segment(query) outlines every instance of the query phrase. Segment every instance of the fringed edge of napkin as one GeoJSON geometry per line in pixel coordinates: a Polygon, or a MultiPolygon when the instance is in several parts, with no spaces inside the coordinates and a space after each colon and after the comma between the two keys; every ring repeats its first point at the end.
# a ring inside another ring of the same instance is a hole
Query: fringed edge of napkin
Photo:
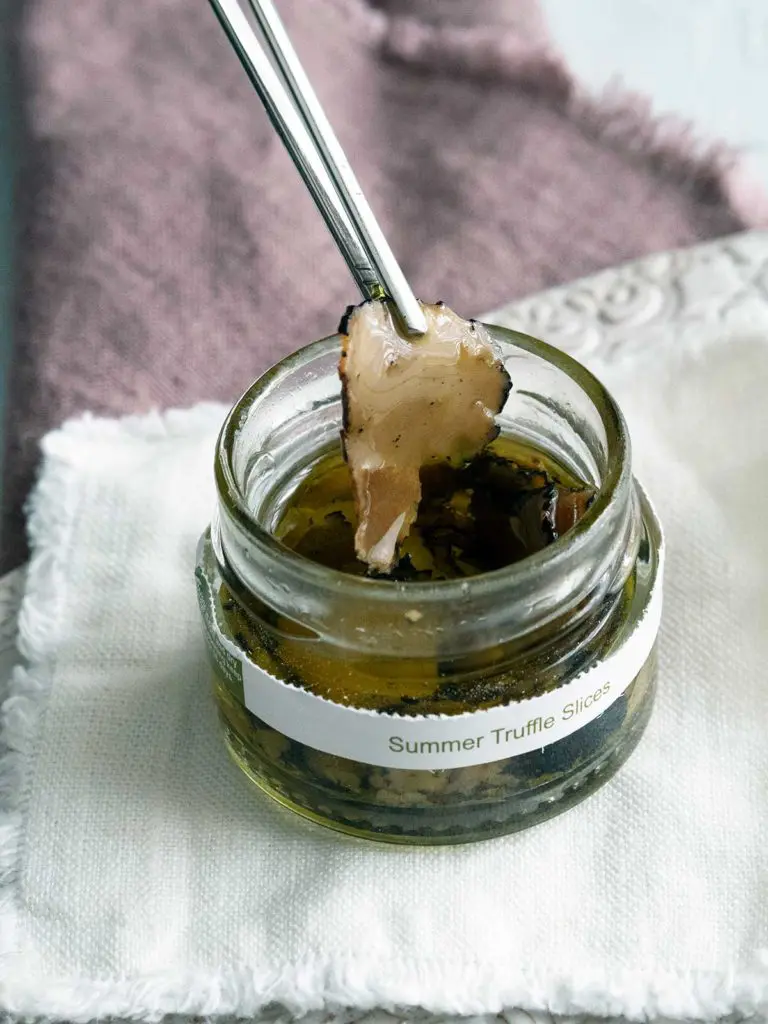
{"type": "Polygon", "coordinates": [[[501,986],[485,965],[462,966],[433,963],[432,996],[423,998],[425,965],[394,961],[329,963],[317,958],[278,969],[260,972],[229,967],[210,973],[200,970],[182,974],[159,974],[140,978],[36,979],[27,987],[27,997],[7,1007],[16,1017],[31,1018],[47,1017],[82,1024],[98,1019],[115,1018],[158,1021],[167,1016],[253,1018],[266,1013],[271,1024],[282,1019],[302,1019],[327,1024],[330,1012],[348,1022],[377,1009],[395,1015],[398,1020],[429,1015],[471,1016],[474,1022],[499,1016],[509,1019],[519,1012],[563,1016],[590,1014],[610,1019],[642,1021],[668,1019],[707,1020],[750,1017],[765,1011],[765,974],[727,979],[719,975],[649,977],[629,970],[619,974],[585,970],[578,981],[550,979],[543,974],[510,970],[510,980],[501,986]],[[555,998],[544,1000],[544,991],[558,992],[555,998]]]}
{"type": "Polygon", "coordinates": [[[438,25],[414,14],[389,14],[371,7],[366,0],[330,0],[363,28],[371,45],[376,45],[387,59],[427,71],[514,83],[537,93],[580,128],[583,133],[633,161],[647,160],[654,169],[686,192],[695,201],[710,203],[719,195],[745,227],[768,227],[768,194],[744,162],[741,148],[706,140],[688,119],[654,111],[652,103],[643,95],[625,87],[618,77],[594,95],[579,82],[550,38],[543,21],[536,32],[511,24],[450,25],[449,15],[438,25]]]}
{"type": "Polygon", "coordinates": [[[50,686],[51,666],[57,638],[58,603],[64,591],[61,569],[61,547],[65,546],[71,515],[67,498],[67,472],[50,455],[35,491],[28,504],[28,535],[37,549],[27,571],[25,593],[19,614],[17,647],[27,665],[18,665],[13,671],[7,693],[2,694],[0,727],[0,1006],[5,1004],[5,990],[15,970],[12,960],[19,947],[19,890],[21,865],[24,854],[24,823],[31,785],[31,772],[41,717],[50,686]]]}
{"type": "MultiPolygon", "coordinates": [[[[78,510],[73,488],[83,442],[98,440],[99,444],[130,437],[151,441],[203,431],[209,435],[221,425],[228,407],[215,403],[202,403],[192,408],[111,419],[84,414],[45,436],[40,443],[44,460],[39,477],[27,504],[27,529],[32,553],[25,579],[24,595],[18,617],[17,650],[25,663],[14,668],[8,687],[0,691],[0,1009],[26,1017],[51,1016],[85,1021],[111,1012],[98,990],[121,987],[120,982],[61,981],[30,976],[22,954],[23,934],[20,909],[21,871],[24,859],[24,828],[39,733],[51,684],[59,640],[60,610],[67,594],[66,556],[78,510]],[[83,986],[90,987],[90,997],[84,997],[83,986]]],[[[123,1004],[126,1015],[145,1016],[140,1006],[148,985],[143,981],[134,983],[135,994],[123,1004]]]]}
{"type": "Polygon", "coordinates": [[[254,1016],[268,1009],[325,1022],[330,1011],[341,1013],[346,1023],[377,1008],[402,1016],[416,1011],[437,1014],[516,1016],[514,1008],[558,1014],[587,1013],[643,1019],[659,1016],[710,1019],[730,1013],[752,1014],[768,1009],[768,955],[750,971],[727,976],[708,973],[649,975],[639,969],[610,974],[589,965],[576,977],[550,977],[543,968],[527,971],[512,963],[453,963],[359,956],[336,959],[308,956],[298,962],[263,969],[225,964],[220,969],[95,978],[41,977],[36,973],[33,955],[24,955],[19,866],[24,856],[24,819],[38,734],[55,665],[59,641],[60,611],[67,596],[67,553],[77,512],[76,482],[78,470],[89,458],[88,442],[104,445],[122,438],[159,439],[215,429],[224,416],[222,406],[208,404],[185,410],[114,420],[87,417],[69,422],[43,440],[45,464],[29,505],[29,529],[33,550],[21,613],[19,647],[29,666],[16,669],[2,711],[0,783],[0,1007],[21,1018],[51,1017],[80,1023],[107,1017],[156,1020],[171,1014],[194,1016],[254,1016]]]}

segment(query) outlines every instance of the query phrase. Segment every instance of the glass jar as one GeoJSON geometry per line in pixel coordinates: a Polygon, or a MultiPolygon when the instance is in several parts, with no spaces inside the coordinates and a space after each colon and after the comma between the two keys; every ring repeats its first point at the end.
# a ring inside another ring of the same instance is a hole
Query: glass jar
{"type": "Polygon", "coordinates": [[[461,580],[403,583],[346,575],[295,554],[272,535],[299,480],[338,443],[342,418],[338,336],[317,342],[288,357],[255,382],[229,414],[218,441],[214,464],[219,506],[198,550],[197,584],[225,741],[234,760],[257,786],[286,806],[323,825],[362,837],[405,843],[457,843],[493,837],[535,824],[576,804],[606,782],[636,747],[651,713],[656,677],[655,643],[661,608],[662,537],[654,512],[631,472],[630,445],[622,415],[605,389],[585,368],[557,349],[520,333],[489,327],[514,384],[499,421],[502,433],[543,451],[597,490],[595,499],[575,526],[548,547],[506,568],[461,580]]]}

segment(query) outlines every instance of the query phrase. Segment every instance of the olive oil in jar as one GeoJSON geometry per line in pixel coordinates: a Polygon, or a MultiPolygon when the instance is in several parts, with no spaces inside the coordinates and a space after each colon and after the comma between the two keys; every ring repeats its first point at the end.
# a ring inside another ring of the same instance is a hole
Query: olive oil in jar
{"type": "MultiPolygon", "coordinates": [[[[509,566],[552,544],[575,525],[593,500],[594,491],[545,453],[513,439],[503,437],[464,467],[437,465],[422,470],[423,493],[416,522],[401,547],[400,557],[391,575],[377,576],[355,557],[354,538],[357,520],[349,473],[340,449],[324,453],[307,469],[281,509],[274,534],[286,546],[317,563],[352,576],[370,576],[400,588],[406,603],[407,585],[470,578],[509,566]]],[[[551,647],[551,630],[530,636],[524,661],[515,648],[516,670],[506,670],[514,645],[499,643],[488,649],[455,657],[442,652],[439,637],[424,658],[405,658],[382,651],[374,657],[335,650],[318,637],[310,640],[296,624],[276,615],[233,584],[222,586],[221,599],[229,631],[246,653],[271,674],[340,704],[399,714],[452,714],[536,695],[558,685],[577,646],[572,634],[562,652],[549,650],[546,666],[541,660],[541,644],[551,647]]],[[[599,656],[602,647],[596,641],[579,653],[584,667],[599,656]]],[[[609,602],[604,615],[620,613],[615,601],[609,602]]],[[[592,620],[586,638],[596,631],[592,620]]],[[[375,629],[375,621],[361,627],[375,629]]]]}
{"type": "MultiPolygon", "coordinates": [[[[400,548],[400,557],[392,572],[380,578],[403,582],[428,582],[469,577],[507,567],[553,542],[575,525],[593,500],[594,490],[544,453],[518,441],[501,437],[465,466],[433,465],[422,470],[422,498],[417,519],[400,548]]],[[[274,534],[296,552],[327,567],[354,575],[371,575],[367,566],[355,557],[354,541],[357,519],[349,473],[340,450],[333,451],[316,462],[290,498],[274,534]]]]}
{"type": "MultiPolygon", "coordinates": [[[[412,839],[423,830],[418,809],[429,803],[443,818],[444,842],[511,828],[505,813],[491,831],[477,823],[490,808],[535,803],[581,763],[585,772],[610,748],[618,729],[634,739],[645,723],[654,668],[652,659],[626,693],[591,725],[543,750],[493,763],[448,771],[400,771],[364,764],[308,747],[275,731],[245,708],[242,697],[220,678],[215,689],[230,751],[249,776],[291,807],[343,830],[394,838],[411,834],[402,817],[409,809],[414,821],[412,839]],[[627,731],[627,719],[635,719],[635,727],[627,731]],[[475,812],[466,814],[470,798],[475,812]]],[[[549,630],[530,640],[528,651],[510,661],[507,644],[463,658],[440,657],[439,644],[432,658],[359,657],[346,651],[341,657],[327,645],[225,583],[220,586],[220,607],[230,635],[250,659],[274,676],[336,702],[396,715],[455,714],[544,693],[601,656],[614,630],[605,628],[607,619],[619,623],[628,613],[635,589],[632,576],[621,593],[608,600],[603,612],[553,646],[549,630]]],[[[407,584],[466,578],[501,569],[547,547],[573,528],[594,500],[594,490],[545,453],[516,440],[501,437],[465,467],[434,466],[422,471],[423,495],[418,517],[389,579],[407,592],[407,584]]],[[[274,534],[289,548],[322,565],[357,577],[370,572],[354,555],[355,508],[347,467],[339,449],[322,454],[304,474],[281,510],[274,534]]]]}
{"type": "Polygon", "coordinates": [[[502,435],[462,468],[436,464],[423,468],[420,510],[390,575],[375,575],[355,555],[356,512],[350,478],[338,441],[338,345],[333,339],[302,350],[255,384],[229,415],[217,451],[218,516],[200,545],[197,579],[217,702],[227,747],[245,774],[272,797],[310,819],[351,834],[403,843],[459,843],[502,835],[563,812],[600,787],[624,762],[640,739],[652,707],[656,675],[655,641],[660,594],[662,540],[654,512],[632,477],[624,424],[606,392],[582,367],[538,341],[493,328],[494,340],[515,362],[515,382],[523,405],[511,411],[507,425],[528,408],[537,433],[524,440],[502,435]],[[530,739],[501,751],[488,723],[522,721],[530,739]],[[450,756],[414,754],[405,739],[435,736],[436,728],[450,756]],[[466,756],[454,757],[456,730],[486,735],[466,756]],[[545,734],[529,709],[553,707],[561,726],[545,734]],[[584,463],[593,466],[599,489],[571,469],[584,463]],[[547,402],[538,401],[541,364],[547,364],[547,402]],[[551,437],[565,456],[562,463],[545,447],[551,437]],[[279,703],[302,713],[275,715],[279,703]],[[330,732],[319,727],[330,716],[335,724],[330,732]]]}

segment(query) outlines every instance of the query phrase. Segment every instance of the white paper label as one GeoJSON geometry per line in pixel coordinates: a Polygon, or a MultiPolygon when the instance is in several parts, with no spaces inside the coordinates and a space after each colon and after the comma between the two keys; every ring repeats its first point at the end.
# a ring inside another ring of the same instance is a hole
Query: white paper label
{"type": "Polygon", "coordinates": [[[655,643],[661,618],[663,568],[661,553],[657,576],[643,619],[624,643],[601,661],[554,692],[501,706],[456,715],[398,716],[342,706],[277,679],[249,661],[240,649],[216,629],[214,654],[220,662],[223,648],[241,663],[245,705],[253,714],[283,735],[315,749],[363,763],[399,769],[437,770],[488,763],[545,747],[589,724],[617,700],[643,667],[655,643]]]}

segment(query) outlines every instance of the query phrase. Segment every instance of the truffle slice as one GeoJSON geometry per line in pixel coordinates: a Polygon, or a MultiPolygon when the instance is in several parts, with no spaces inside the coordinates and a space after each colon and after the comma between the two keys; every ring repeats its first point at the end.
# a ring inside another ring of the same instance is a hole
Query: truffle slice
{"type": "Polygon", "coordinates": [[[396,559],[398,544],[406,537],[416,517],[421,494],[420,470],[423,466],[441,462],[459,466],[474,456],[499,433],[494,419],[504,405],[511,383],[483,324],[462,319],[442,304],[422,306],[429,326],[424,336],[408,337],[402,333],[387,302],[375,300],[349,309],[341,324],[342,352],[339,366],[344,406],[343,447],[351,472],[359,523],[355,537],[356,556],[378,572],[388,572],[396,559]]]}

